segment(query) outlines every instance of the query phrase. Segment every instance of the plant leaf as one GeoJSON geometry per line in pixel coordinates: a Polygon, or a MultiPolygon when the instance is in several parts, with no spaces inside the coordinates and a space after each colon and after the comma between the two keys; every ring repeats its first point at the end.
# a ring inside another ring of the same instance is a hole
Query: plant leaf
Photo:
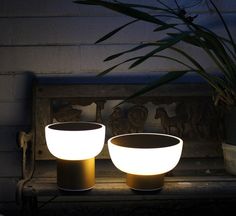
{"type": "Polygon", "coordinates": [[[232,43],[232,44],[234,47],[234,52],[236,52],[236,46],[234,42],[233,38],[229,29],[221,13],[216,6],[212,0],[209,0],[211,4],[212,4],[214,8],[221,20],[230,39],[232,43]]]}
{"type": "Polygon", "coordinates": [[[182,70],[180,71],[173,71],[169,72],[166,74],[162,76],[158,79],[152,82],[151,82],[145,86],[145,87],[133,94],[122,101],[117,105],[115,106],[118,106],[125,102],[134,98],[142,95],[148,92],[165,84],[177,79],[181,77],[187,73],[193,71],[191,70],[182,70]]]}
{"type": "Polygon", "coordinates": [[[129,5],[124,3],[115,3],[99,0],[77,0],[73,2],[76,3],[82,4],[95,5],[102,6],[104,7],[131,17],[148,22],[153,23],[160,25],[165,25],[165,23],[164,22],[145,12],[129,7],[129,5]]]}
{"type": "Polygon", "coordinates": [[[158,55],[153,55],[153,57],[164,58],[178,63],[188,68],[193,71],[195,71],[197,70],[187,64],[175,58],[169,57],[170,56],[158,55]]]}
{"type": "Polygon", "coordinates": [[[136,51],[143,48],[150,46],[157,46],[157,44],[155,43],[144,43],[146,44],[142,44],[131,49],[127,50],[124,51],[110,56],[105,59],[104,61],[109,61],[114,59],[124,54],[136,51]]]}
{"type": "Polygon", "coordinates": [[[111,37],[118,32],[121,31],[121,30],[129,25],[130,25],[140,20],[135,19],[137,20],[134,20],[125,24],[125,25],[120,26],[120,27],[115,29],[104,36],[95,42],[95,44],[99,43],[106,40],[111,37]]]}
{"type": "Polygon", "coordinates": [[[141,57],[135,57],[128,59],[111,67],[102,72],[97,75],[98,76],[104,76],[105,75],[117,67],[125,63],[139,59],[141,57]]]}
{"type": "Polygon", "coordinates": [[[177,37],[163,40],[161,41],[159,41],[160,46],[152,51],[145,55],[141,58],[134,62],[129,68],[130,69],[134,67],[135,67],[143,62],[155,54],[166,49],[171,47],[180,41],[184,39],[183,38],[187,36],[189,34],[184,32],[184,33],[179,34],[177,37]],[[162,43],[163,41],[163,45],[162,43]]]}
{"type": "Polygon", "coordinates": [[[168,24],[160,26],[152,31],[156,32],[166,30],[170,28],[172,28],[178,25],[179,24],[168,24]]]}

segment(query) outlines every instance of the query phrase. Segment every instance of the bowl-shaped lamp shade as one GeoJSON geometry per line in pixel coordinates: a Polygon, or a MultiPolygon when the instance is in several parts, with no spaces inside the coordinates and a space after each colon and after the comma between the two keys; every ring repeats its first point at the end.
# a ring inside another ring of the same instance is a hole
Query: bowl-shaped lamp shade
{"type": "Polygon", "coordinates": [[[165,134],[151,133],[132,133],[130,134],[126,134],[120,135],[113,137],[108,140],[108,147],[110,156],[113,163],[118,169],[126,173],[128,177],[127,180],[127,184],[131,187],[135,189],[140,189],[149,190],[160,188],[162,187],[164,174],[173,169],[178,163],[180,159],[182,151],[183,143],[182,139],[175,136],[165,134]],[[161,178],[160,183],[155,183],[151,187],[152,181],[158,181],[156,177],[161,178]],[[132,182],[139,181],[145,182],[145,186],[134,183],[132,182]],[[142,188],[135,188],[136,186],[142,188]]]}
{"type": "Polygon", "coordinates": [[[92,158],[98,155],[101,151],[104,145],[105,133],[105,126],[101,124],[92,122],[64,122],[60,123],[54,123],[46,126],[45,129],[46,142],[49,150],[51,154],[60,159],[67,160],[82,160],[92,158]]]}

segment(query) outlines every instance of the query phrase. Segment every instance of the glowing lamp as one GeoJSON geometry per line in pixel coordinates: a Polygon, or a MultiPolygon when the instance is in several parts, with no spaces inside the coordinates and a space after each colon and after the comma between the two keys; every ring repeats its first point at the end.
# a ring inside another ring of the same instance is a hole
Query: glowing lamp
{"type": "Polygon", "coordinates": [[[140,190],[157,190],[162,188],[164,184],[164,177],[166,173],[174,168],[178,163],[181,156],[183,144],[183,140],[175,136],[165,134],[151,133],[132,133],[130,134],[124,134],[112,137],[108,141],[108,147],[110,156],[112,161],[117,168],[123,172],[127,173],[126,182],[129,187],[133,189],[140,190]]]}
{"type": "Polygon", "coordinates": [[[64,122],[60,123],[56,123],[50,124],[45,127],[45,131],[46,141],[49,151],[57,158],[57,183],[59,188],[63,190],[68,190],[75,191],[86,190],[90,189],[94,186],[95,182],[95,158],[101,151],[104,145],[105,135],[105,126],[101,124],[92,122],[64,122]]]}

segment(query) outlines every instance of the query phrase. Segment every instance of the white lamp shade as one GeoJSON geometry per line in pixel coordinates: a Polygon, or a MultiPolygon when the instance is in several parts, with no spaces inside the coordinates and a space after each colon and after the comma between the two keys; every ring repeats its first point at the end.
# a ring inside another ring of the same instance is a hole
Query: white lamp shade
{"type": "Polygon", "coordinates": [[[132,174],[141,175],[156,175],[165,173],[173,169],[178,163],[181,156],[183,144],[183,140],[177,137],[165,134],[149,133],[133,133],[131,134],[125,134],[116,136],[109,139],[108,142],[109,153],[112,161],[117,168],[124,172],[132,174]]]}
{"type": "Polygon", "coordinates": [[[64,122],[60,123],[56,123],[45,126],[45,133],[46,141],[48,148],[52,155],[60,159],[69,160],[83,160],[95,157],[100,153],[103,148],[104,144],[105,136],[105,126],[101,124],[92,122],[64,122]]]}

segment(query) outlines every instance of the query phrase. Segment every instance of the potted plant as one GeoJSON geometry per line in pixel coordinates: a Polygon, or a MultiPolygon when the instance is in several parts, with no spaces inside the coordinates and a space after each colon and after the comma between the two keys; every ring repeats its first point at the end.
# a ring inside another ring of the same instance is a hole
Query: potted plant
{"type": "Polygon", "coordinates": [[[118,32],[136,22],[143,21],[150,23],[155,26],[153,33],[161,32],[165,34],[165,38],[159,38],[155,41],[142,43],[130,49],[112,55],[105,59],[105,61],[111,61],[127,54],[134,54],[133,58],[127,58],[119,63],[112,66],[98,75],[104,75],[123,64],[129,63],[129,69],[136,67],[151,58],[164,59],[177,63],[185,69],[168,72],[164,75],[148,84],[144,89],[127,98],[129,99],[177,79],[190,72],[194,72],[205,80],[213,90],[213,97],[215,105],[223,107],[225,114],[225,138],[223,144],[226,168],[231,174],[236,174],[236,134],[235,136],[236,123],[236,45],[230,30],[216,4],[211,0],[205,0],[205,3],[209,5],[218,16],[226,33],[225,37],[218,34],[211,29],[197,23],[197,15],[190,15],[185,7],[179,4],[178,0],[172,0],[175,4],[171,7],[161,0],[156,0],[154,5],[147,4],[129,3],[125,3],[115,0],[111,1],[101,0],[78,0],[74,3],[101,6],[106,8],[123,14],[134,19],[110,32],[96,42],[97,43],[103,42],[114,35],[118,32]],[[194,58],[185,51],[179,44],[186,44],[204,52],[210,58],[217,68],[217,73],[213,73],[209,71],[202,65],[200,61],[194,58]],[[137,50],[145,50],[145,48],[151,48],[146,53],[140,56],[134,55],[137,50]],[[162,53],[167,50],[170,50],[178,54],[178,57],[170,56],[162,53]],[[165,20],[164,17],[171,17],[171,19],[165,20]]]}

